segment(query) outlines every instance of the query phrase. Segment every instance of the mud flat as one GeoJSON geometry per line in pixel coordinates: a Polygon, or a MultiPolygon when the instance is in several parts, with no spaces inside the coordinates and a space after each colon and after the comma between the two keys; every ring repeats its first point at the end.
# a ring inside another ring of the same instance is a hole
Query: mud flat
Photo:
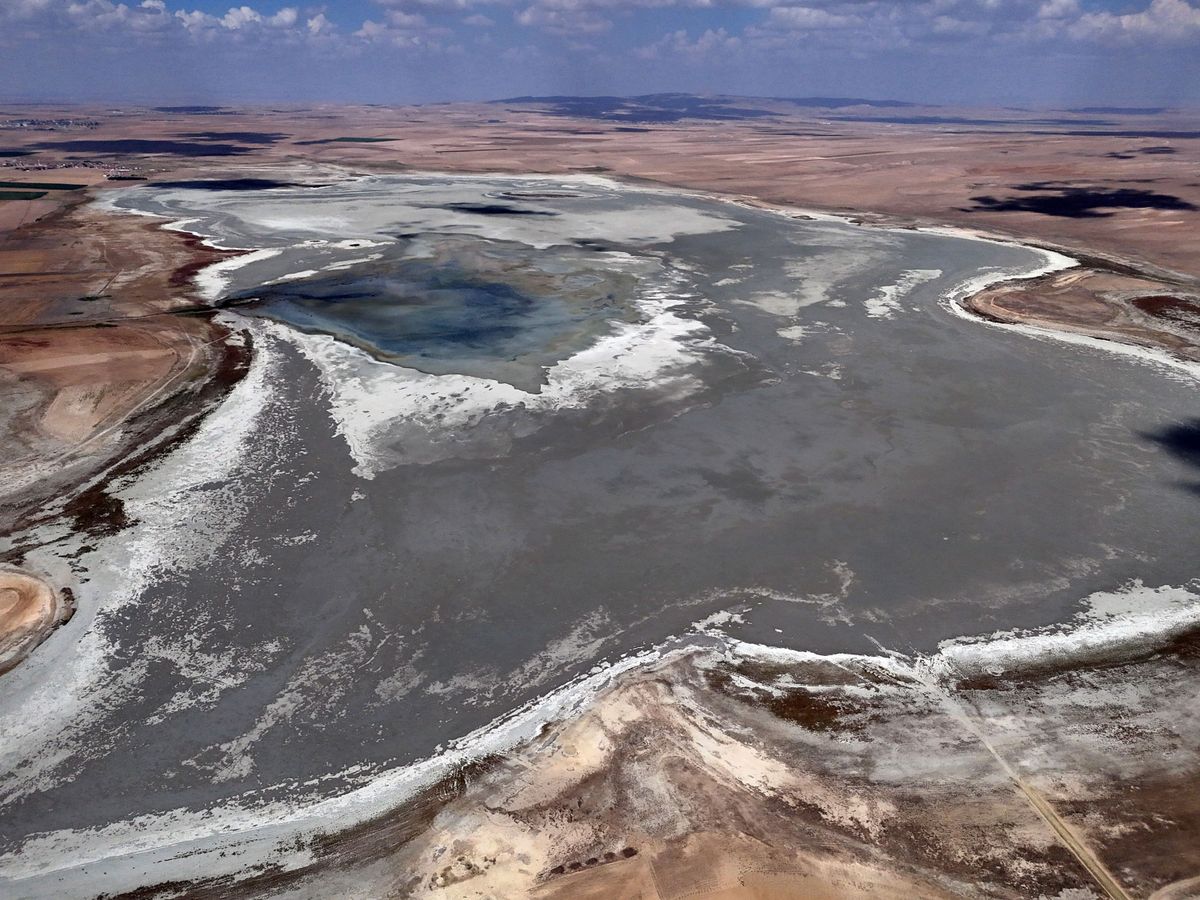
{"type": "Polygon", "coordinates": [[[415,174],[312,179],[282,168],[266,183],[140,185],[107,200],[241,253],[196,273],[195,299],[242,304],[219,314],[223,349],[246,363],[223,393],[177,396],[192,422],[106,478],[84,506],[102,520],[35,521],[17,548],[30,571],[65,571],[78,583],[81,613],[14,672],[0,703],[0,807],[11,826],[0,845],[0,884],[21,896],[160,889],[204,893],[592,895],[789,890],[870,895],[891,880],[917,896],[1131,896],[1193,877],[1185,793],[1196,769],[1185,706],[1194,618],[1194,471],[1179,432],[1194,414],[1194,372],[1165,372],[1150,359],[981,325],[952,302],[986,284],[1071,271],[1061,255],[956,231],[869,227],[600,177],[415,174]],[[437,324],[456,320],[463,285],[506,298],[502,328],[436,345],[436,366],[355,309],[362,285],[419,314],[422,283],[451,285],[433,313],[437,324]],[[1112,785],[1136,783],[1172,808],[1162,823],[1112,785]],[[281,298],[322,316],[265,315],[281,298]],[[1143,829],[1175,860],[1131,844],[1143,829]],[[572,305],[540,308],[540,294],[567,292],[572,305]]]}

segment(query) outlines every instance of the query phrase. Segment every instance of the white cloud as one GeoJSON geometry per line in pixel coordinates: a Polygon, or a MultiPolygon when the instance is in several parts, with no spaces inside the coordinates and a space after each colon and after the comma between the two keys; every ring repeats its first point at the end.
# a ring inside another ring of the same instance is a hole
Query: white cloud
{"type": "Polygon", "coordinates": [[[1153,0],[1143,12],[1119,15],[1106,12],[1082,14],[1069,28],[1067,33],[1078,39],[1130,42],[1148,41],[1186,41],[1200,36],[1200,9],[1183,0],[1153,0]]]}
{"type": "Polygon", "coordinates": [[[261,6],[254,0],[215,14],[181,5],[183,0],[0,0],[0,22],[19,22],[24,34],[60,37],[65,30],[121,32],[159,42],[170,38],[243,43],[306,42],[332,47],[386,41],[405,46],[432,45],[431,38],[444,39],[448,49],[456,31],[493,28],[495,14],[483,15],[481,8],[506,8],[518,24],[562,38],[558,50],[599,57],[619,52],[602,42],[588,43],[590,37],[611,31],[614,21],[639,10],[675,8],[675,21],[661,39],[628,53],[643,57],[657,55],[714,55],[741,47],[767,52],[804,52],[815,46],[857,54],[924,46],[965,51],[992,46],[1012,47],[1068,38],[1081,42],[1131,45],[1182,44],[1200,38],[1200,0],[1130,0],[1143,8],[1126,13],[1086,12],[1086,0],[374,0],[381,7],[379,21],[367,18],[357,30],[338,31],[336,7],[261,6]],[[738,8],[754,20],[736,34],[715,26],[698,33],[688,27],[690,9],[738,8]]]}
{"type": "Polygon", "coordinates": [[[360,28],[354,33],[354,37],[368,41],[374,41],[385,37],[388,33],[388,27],[383,23],[372,20],[364,20],[360,28]]]}
{"type": "Polygon", "coordinates": [[[189,32],[197,32],[214,27],[220,23],[215,17],[197,10],[189,11],[179,10],[174,13],[175,18],[180,21],[189,32]]]}
{"type": "Polygon", "coordinates": [[[306,27],[309,35],[314,36],[325,35],[331,33],[335,30],[334,24],[326,17],[324,13],[320,13],[306,20],[306,27]]]}
{"type": "Polygon", "coordinates": [[[375,0],[380,6],[408,9],[421,9],[445,13],[462,12],[480,5],[491,4],[509,4],[510,0],[375,0]]]}
{"type": "Polygon", "coordinates": [[[1047,0],[1038,8],[1037,17],[1043,20],[1075,18],[1081,12],[1078,0],[1047,0]]]}
{"type": "Polygon", "coordinates": [[[123,29],[144,34],[157,33],[172,22],[165,11],[165,3],[150,0],[132,8],[123,3],[114,3],[109,0],[79,0],[67,4],[64,11],[67,19],[77,27],[86,30],[123,29]]]}
{"type": "Polygon", "coordinates": [[[266,21],[273,26],[283,28],[289,28],[295,25],[298,19],[298,12],[296,8],[292,7],[283,7],[266,21]]]}
{"type": "Polygon", "coordinates": [[[980,36],[988,33],[991,28],[990,23],[985,20],[975,19],[962,19],[951,16],[942,15],[933,18],[930,29],[933,35],[952,37],[980,36]]]}
{"type": "Polygon", "coordinates": [[[396,9],[385,12],[386,22],[366,20],[352,36],[356,39],[372,44],[387,44],[412,50],[448,52],[455,48],[443,45],[441,38],[453,33],[445,27],[430,25],[423,15],[396,9]]]}
{"type": "Polygon", "coordinates": [[[527,27],[537,27],[554,34],[565,35],[598,34],[608,31],[612,25],[611,21],[597,13],[585,3],[574,0],[543,0],[515,14],[515,20],[520,24],[527,27]]]}
{"type": "Polygon", "coordinates": [[[396,28],[407,29],[422,29],[426,27],[427,23],[423,15],[416,13],[407,13],[401,10],[392,10],[387,13],[387,17],[390,25],[396,28]]]}
{"type": "Polygon", "coordinates": [[[706,30],[693,41],[684,29],[669,33],[655,43],[638,49],[635,54],[644,59],[655,59],[663,57],[678,56],[691,57],[697,59],[709,56],[715,53],[737,50],[742,44],[740,37],[732,36],[723,28],[706,30]]]}
{"type": "Polygon", "coordinates": [[[237,30],[253,24],[261,23],[263,17],[257,11],[248,6],[231,8],[225,16],[220,19],[220,24],[230,30],[237,30]]]}
{"type": "Polygon", "coordinates": [[[832,13],[824,9],[801,6],[778,7],[770,9],[768,20],[769,24],[790,30],[816,30],[848,27],[861,24],[862,20],[855,16],[832,13]]]}
{"type": "Polygon", "coordinates": [[[58,0],[4,0],[0,5],[0,18],[15,19],[32,18],[44,12],[57,4],[58,0]]]}

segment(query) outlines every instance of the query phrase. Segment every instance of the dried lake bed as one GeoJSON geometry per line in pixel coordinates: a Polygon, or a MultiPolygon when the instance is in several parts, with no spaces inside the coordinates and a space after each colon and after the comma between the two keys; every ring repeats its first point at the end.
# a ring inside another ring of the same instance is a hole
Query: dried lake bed
{"type": "Polygon", "coordinates": [[[1037,640],[994,639],[995,661],[971,659],[973,676],[1011,668],[1011,654],[1035,661],[1168,642],[1200,620],[1193,533],[1200,501],[1177,435],[1194,414],[1195,372],[1163,358],[984,324],[957,312],[953,298],[987,281],[1029,276],[1070,262],[1043,251],[956,234],[870,228],[590,177],[403,175],[273,187],[139,186],[108,195],[110,209],[156,216],[243,255],[208,267],[198,276],[237,339],[253,347],[249,371],[185,442],[107,487],[129,524],[101,537],[61,533],[26,560],[72,590],[79,612],[4,680],[0,884],[19,896],[130,890],[147,883],[217,876],[268,862],[303,865],[303,838],[367,820],[465,761],[515,745],[613,679],[690,646],[954,659],[962,637],[1025,630],[1037,640]]]}

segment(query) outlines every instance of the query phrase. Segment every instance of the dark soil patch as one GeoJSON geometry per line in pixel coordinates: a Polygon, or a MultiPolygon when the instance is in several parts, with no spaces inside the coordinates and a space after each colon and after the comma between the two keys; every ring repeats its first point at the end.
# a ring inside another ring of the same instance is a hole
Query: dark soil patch
{"type": "Polygon", "coordinates": [[[287,134],[274,132],[242,131],[198,131],[181,133],[179,137],[192,140],[209,141],[222,141],[265,145],[276,143],[291,136],[287,134]]]}
{"type": "Polygon", "coordinates": [[[1016,212],[1030,212],[1049,216],[1075,218],[1109,217],[1113,213],[1101,211],[1116,209],[1148,209],[1182,211],[1193,211],[1197,209],[1195,205],[1179,197],[1146,189],[1124,188],[1109,189],[1094,187],[1072,186],[1054,182],[1038,182],[1013,186],[1014,190],[1026,192],[1042,191],[1028,196],[1011,196],[1003,199],[985,195],[972,197],[975,207],[963,211],[1016,212]]]}
{"type": "Polygon", "coordinates": [[[47,141],[36,145],[39,149],[106,154],[126,154],[171,155],[189,157],[222,156],[236,156],[253,152],[253,147],[224,143],[198,141],[192,142],[164,140],[122,139],[104,140],[47,141]]]}

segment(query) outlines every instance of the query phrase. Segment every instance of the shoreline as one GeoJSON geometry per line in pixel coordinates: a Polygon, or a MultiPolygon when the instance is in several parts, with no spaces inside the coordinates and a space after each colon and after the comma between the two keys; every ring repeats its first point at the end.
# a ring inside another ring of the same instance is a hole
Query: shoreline
{"type": "Polygon", "coordinates": [[[1151,346],[1096,330],[1076,329],[1063,322],[1042,323],[1003,320],[981,312],[975,305],[977,299],[995,289],[1016,286],[1074,269],[1097,270],[1096,261],[1123,269],[1132,276],[1174,285],[1200,284],[1200,279],[1093,250],[1084,251],[1035,239],[947,224],[908,222],[897,217],[871,212],[859,216],[816,208],[796,207],[764,202],[749,196],[734,197],[704,192],[708,198],[795,218],[810,218],[887,231],[901,231],[940,235],[1038,251],[1047,257],[1046,266],[1026,274],[997,273],[968,280],[951,290],[942,305],[956,315],[977,323],[999,327],[1034,338],[1050,339],[1127,356],[1159,367],[1180,370],[1200,381],[1200,361],[1183,357],[1163,347],[1151,346]]]}
{"type": "MultiPolygon", "coordinates": [[[[975,322],[1003,327],[1030,337],[1058,339],[1062,342],[1125,355],[1159,366],[1178,369],[1200,379],[1200,362],[1182,357],[1165,348],[1150,346],[1095,330],[1073,328],[1067,324],[999,320],[982,312],[973,304],[977,297],[995,289],[1033,281],[1071,269],[1095,270],[1097,262],[1135,277],[1177,285],[1200,283],[1200,279],[1092,249],[1081,250],[1033,238],[944,223],[915,221],[872,211],[849,213],[829,209],[779,204],[742,194],[723,194],[707,190],[690,188],[648,178],[615,174],[526,172],[504,169],[486,172],[446,169],[362,174],[344,170],[348,182],[388,176],[437,177],[482,180],[499,176],[552,181],[575,181],[609,189],[613,184],[636,191],[691,196],[776,214],[790,219],[804,218],[878,230],[931,234],[1037,251],[1046,257],[1046,265],[1026,274],[999,273],[986,279],[973,279],[950,290],[953,301],[944,307],[975,322]]],[[[192,218],[175,219],[161,214],[121,209],[125,213],[167,220],[158,227],[186,234],[207,248],[239,255],[211,263],[192,274],[195,286],[210,303],[217,302],[226,271],[279,254],[279,248],[226,248],[215,238],[187,229],[192,218]]],[[[115,212],[108,199],[97,197],[94,201],[115,212]]],[[[278,166],[286,172],[294,166],[278,166]]]]}
{"type": "MultiPolygon", "coordinates": [[[[102,876],[91,867],[102,864],[111,879],[105,892],[119,895],[168,883],[191,892],[240,885],[239,890],[283,887],[336,868],[339,861],[359,864],[397,852],[407,843],[382,850],[372,838],[377,829],[387,833],[393,820],[407,821],[414,806],[429,809],[428,824],[409,837],[415,841],[434,827],[439,807],[470,802],[483,790],[478,783],[491,771],[505,785],[516,774],[549,762],[548,747],[632,686],[669,678],[668,671],[744,671],[750,674],[708,689],[755,697],[786,720],[792,716],[762,686],[763,672],[824,670],[875,673],[902,689],[951,695],[1007,684],[1037,683],[1070,673],[1112,669],[1156,659],[1180,641],[1200,636],[1200,585],[1148,588],[1135,581],[1118,590],[1084,598],[1074,619],[1062,626],[963,637],[947,641],[933,654],[823,654],[748,643],[727,636],[717,626],[701,620],[693,629],[586,673],[455,741],[441,753],[381,774],[362,786],[305,807],[220,807],[147,817],[86,832],[89,847],[106,842],[108,851],[83,860],[69,842],[71,832],[50,833],[30,840],[0,864],[20,861],[8,883],[13,889],[68,877],[73,870],[90,885],[102,876]],[[120,881],[119,861],[132,865],[155,879],[120,881]],[[173,825],[176,834],[165,843],[147,841],[152,834],[169,834],[173,825]],[[33,859],[41,851],[60,858],[59,866],[44,858],[41,866],[33,859]],[[189,875],[203,858],[205,876],[189,875]],[[153,829],[155,818],[169,827],[153,829]],[[264,814],[279,816],[263,823],[264,814]]],[[[538,884],[594,865],[537,872],[538,884]]],[[[828,728],[798,707],[802,727],[820,734],[828,728]]],[[[532,787],[523,777],[508,789],[532,787]]],[[[51,896],[36,890],[26,896],[51,896]]]]}

